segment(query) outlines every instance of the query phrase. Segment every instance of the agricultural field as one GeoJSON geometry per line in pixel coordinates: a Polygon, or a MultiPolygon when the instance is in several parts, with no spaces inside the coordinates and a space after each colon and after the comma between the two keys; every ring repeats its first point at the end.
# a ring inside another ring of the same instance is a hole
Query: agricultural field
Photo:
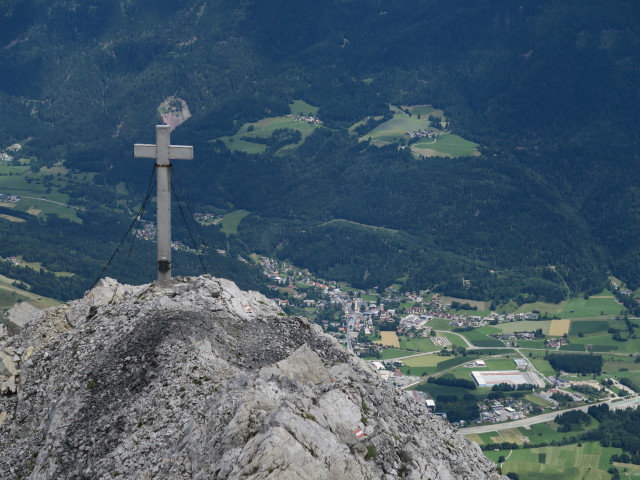
{"type": "Polygon", "coordinates": [[[9,215],[4,214],[0,214],[0,218],[13,222],[17,223],[21,223],[26,222],[26,220],[21,218],[16,217],[9,215]]]}
{"type": "Polygon", "coordinates": [[[553,315],[563,318],[577,318],[610,316],[614,316],[618,315],[623,307],[617,303],[612,293],[606,290],[598,294],[585,299],[581,297],[563,301],[557,304],[542,302],[529,303],[518,306],[512,303],[505,305],[504,309],[504,313],[523,313],[536,311],[542,314],[553,315]]]}
{"type": "Polygon", "coordinates": [[[488,314],[489,310],[488,309],[489,303],[483,301],[471,300],[453,297],[445,296],[441,296],[439,300],[441,304],[450,304],[454,301],[463,304],[467,303],[473,307],[475,306],[478,312],[469,310],[452,310],[455,312],[460,312],[465,313],[471,315],[480,315],[486,312],[488,314]]]}
{"type": "MultiPolygon", "coordinates": [[[[571,343],[570,348],[561,348],[562,350],[585,351],[585,345],[592,345],[591,352],[597,352],[635,353],[640,351],[640,339],[629,339],[626,341],[619,341],[613,340],[612,335],[604,332],[581,337],[575,336],[570,337],[571,343]]],[[[623,337],[626,337],[626,332],[623,331],[623,337]]]]}
{"type": "Polygon", "coordinates": [[[32,215],[44,217],[50,214],[73,221],[81,222],[77,215],[77,209],[67,206],[70,197],[59,190],[71,183],[85,183],[92,177],[87,174],[71,174],[65,167],[44,167],[37,173],[31,172],[28,166],[20,166],[0,165],[0,193],[22,197],[18,204],[3,204],[2,206],[15,209],[15,211],[28,213],[32,215]]]}
{"type": "MultiPolygon", "coordinates": [[[[578,444],[528,449],[520,449],[511,451],[488,451],[484,452],[486,456],[495,461],[501,456],[509,457],[502,465],[503,474],[514,472],[518,474],[522,480],[610,480],[611,476],[607,471],[610,466],[609,461],[610,455],[622,453],[620,448],[606,447],[601,447],[599,443],[593,442],[578,444]]],[[[640,474],[632,473],[626,478],[640,478],[640,474]]]]}
{"type": "Polygon", "coordinates": [[[400,346],[399,340],[396,332],[390,331],[380,331],[381,340],[376,342],[381,344],[397,348],[401,347],[400,346]]]}
{"type": "Polygon", "coordinates": [[[10,278],[0,275],[0,323],[2,320],[2,314],[9,309],[16,303],[20,301],[28,302],[38,308],[44,309],[53,306],[60,305],[62,302],[46,297],[40,296],[14,286],[13,285],[14,280],[10,278]]]}
{"type": "Polygon", "coordinates": [[[473,344],[478,347],[505,347],[504,343],[494,338],[487,336],[491,334],[501,332],[497,328],[485,326],[473,330],[462,332],[458,332],[466,338],[473,344]]]}
{"type": "Polygon", "coordinates": [[[369,302],[370,303],[376,303],[379,297],[377,295],[367,294],[362,294],[361,298],[365,301],[369,302]]]}
{"type": "MultiPolygon", "coordinates": [[[[571,320],[571,326],[569,330],[569,336],[577,336],[581,332],[585,335],[593,334],[601,332],[606,332],[610,326],[611,321],[601,320],[571,320]]],[[[618,328],[627,328],[625,326],[618,328]]],[[[618,323],[616,320],[612,322],[618,323]]],[[[624,322],[621,324],[624,325],[624,322]]]]}
{"type": "MultiPolygon", "coordinates": [[[[30,268],[37,271],[41,270],[41,269],[47,272],[51,271],[45,268],[44,268],[40,262],[26,262],[21,255],[16,258],[19,266],[26,268],[30,268]]],[[[69,277],[75,275],[70,272],[50,272],[59,277],[69,277]]]]}
{"type": "Polygon", "coordinates": [[[220,222],[221,226],[221,231],[227,235],[234,235],[238,233],[238,227],[243,218],[250,214],[245,210],[237,210],[226,215],[222,218],[220,222]]]}
{"type": "Polygon", "coordinates": [[[256,137],[268,139],[276,129],[290,129],[299,131],[301,135],[301,139],[298,143],[285,146],[284,149],[294,148],[302,143],[306,137],[310,135],[316,128],[322,128],[320,124],[312,123],[302,120],[298,117],[299,113],[316,115],[318,108],[300,100],[296,100],[290,104],[291,115],[265,118],[253,123],[246,123],[233,135],[218,138],[232,151],[240,151],[251,154],[257,154],[265,152],[269,148],[265,144],[248,141],[241,139],[244,137],[256,137]]]}
{"type": "MultiPolygon", "coordinates": [[[[507,429],[479,434],[465,435],[469,439],[480,445],[491,443],[498,443],[506,441],[522,445],[526,443],[534,444],[545,443],[549,443],[553,441],[560,441],[566,438],[574,436],[578,431],[582,432],[598,428],[599,422],[592,418],[591,423],[586,428],[582,427],[573,430],[569,432],[558,432],[558,424],[552,421],[535,424],[528,427],[520,427],[507,429]]],[[[526,400],[533,401],[528,397],[533,397],[542,402],[546,401],[532,394],[526,396],[526,400]]],[[[549,402],[546,403],[539,406],[548,406],[549,402]]],[[[460,432],[464,435],[464,429],[460,432]]]]}
{"type": "Polygon", "coordinates": [[[517,340],[517,342],[520,348],[542,349],[546,348],[545,347],[545,340],[540,339],[542,340],[517,340]]]}
{"type": "Polygon", "coordinates": [[[497,329],[504,333],[524,332],[528,332],[535,331],[538,329],[542,329],[542,331],[545,335],[549,335],[549,329],[551,324],[550,320],[533,321],[529,320],[523,321],[518,321],[503,323],[497,325],[491,326],[497,329]]]}
{"type": "Polygon", "coordinates": [[[415,387],[416,390],[422,391],[428,393],[434,400],[440,395],[454,395],[461,398],[465,395],[472,394],[480,401],[486,397],[490,390],[491,389],[482,389],[472,390],[460,387],[456,387],[440,385],[433,383],[429,383],[425,382],[415,387]]]}
{"type": "Polygon", "coordinates": [[[293,102],[289,105],[291,113],[295,115],[313,115],[313,116],[317,115],[319,108],[308,103],[302,100],[293,100],[293,102]]]}
{"type": "MultiPolygon", "coordinates": [[[[468,348],[468,344],[465,341],[459,334],[455,333],[446,333],[440,332],[439,335],[448,338],[452,345],[458,346],[459,347],[468,348]]],[[[446,347],[449,349],[452,347],[446,347]]]]}
{"type": "MultiPolygon", "coordinates": [[[[432,138],[424,137],[411,145],[412,153],[418,157],[455,157],[479,155],[476,144],[454,134],[445,132],[443,123],[447,121],[442,110],[436,110],[429,106],[403,106],[404,110],[411,111],[411,116],[394,106],[391,106],[393,117],[360,137],[361,141],[371,140],[372,145],[381,146],[391,144],[408,144],[408,138],[405,134],[412,132],[432,130],[439,135],[432,138]],[[441,125],[437,129],[431,126],[428,117],[432,114],[441,118],[441,125]]],[[[353,128],[363,122],[358,122],[353,128]]]]}
{"type": "Polygon", "coordinates": [[[417,352],[432,352],[441,350],[441,347],[436,346],[429,338],[415,338],[417,337],[411,338],[400,336],[399,339],[400,347],[401,349],[410,350],[417,352]]]}
{"type": "Polygon", "coordinates": [[[371,361],[375,360],[390,360],[414,354],[416,352],[411,352],[404,350],[393,348],[388,348],[380,350],[381,355],[380,359],[376,357],[364,357],[364,360],[371,361]]]}
{"type": "Polygon", "coordinates": [[[477,147],[478,145],[459,136],[454,134],[444,134],[436,139],[427,139],[423,141],[419,141],[412,145],[412,152],[417,155],[427,157],[443,156],[452,158],[466,156],[480,156],[477,147]]]}
{"type": "Polygon", "coordinates": [[[400,369],[406,374],[417,375],[417,376],[433,374],[447,369],[452,368],[469,361],[469,357],[465,357],[459,356],[449,357],[434,355],[424,355],[426,356],[414,357],[403,360],[404,366],[400,369]]]}
{"type": "MultiPolygon", "coordinates": [[[[531,357],[527,359],[532,362],[536,369],[546,376],[552,376],[556,373],[547,360],[544,359],[544,352],[533,352],[531,357]]],[[[525,350],[520,350],[524,355],[529,353],[525,350]]]]}
{"type": "Polygon", "coordinates": [[[420,356],[408,358],[402,361],[404,364],[411,367],[436,367],[438,364],[446,359],[446,357],[430,354],[426,354],[420,356]]]}
{"type": "Polygon", "coordinates": [[[571,320],[567,319],[555,319],[551,321],[549,329],[549,335],[553,337],[557,337],[564,336],[568,335],[571,323],[571,320]]]}
{"type": "Polygon", "coordinates": [[[614,316],[619,315],[623,307],[617,303],[613,295],[600,294],[602,295],[591,296],[588,300],[581,297],[569,299],[560,314],[560,318],[579,318],[605,316],[614,316]]]}
{"type": "Polygon", "coordinates": [[[427,325],[435,330],[451,330],[451,320],[438,318],[433,318],[433,319],[429,321],[427,325]]]}

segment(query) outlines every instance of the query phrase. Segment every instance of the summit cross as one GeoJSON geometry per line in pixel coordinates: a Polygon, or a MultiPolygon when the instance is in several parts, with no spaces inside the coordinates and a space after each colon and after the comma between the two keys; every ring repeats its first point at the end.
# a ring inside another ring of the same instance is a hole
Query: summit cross
{"type": "Polygon", "coordinates": [[[156,125],[156,144],[134,144],[134,158],[152,158],[156,159],[157,175],[157,262],[158,282],[167,283],[171,280],[172,263],[171,258],[171,205],[170,174],[171,160],[193,160],[193,146],[170,145],[170,125],[156,125]]]}

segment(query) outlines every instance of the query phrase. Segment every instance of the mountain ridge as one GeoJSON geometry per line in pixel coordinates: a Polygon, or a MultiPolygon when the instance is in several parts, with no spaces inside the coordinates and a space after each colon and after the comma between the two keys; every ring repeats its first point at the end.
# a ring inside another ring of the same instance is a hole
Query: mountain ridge
{"type": "Polygon", "coordinates": [[[172,285],[127,286],[106,278],[83,298],[36,314],[19,334],[0,339],[3,365],[13,364],[14,395],[10,389],[0,399],[0,466],[14,478],[279,478],[366,478],[499,479],[495,465],[483,456],[477,446],[455,434],[451,427],[375,374],[371,369],[303,318],[285,316],[274,303],[256,292],[241,292],[232,282],[207,277],[174,278],[172,285]]]}

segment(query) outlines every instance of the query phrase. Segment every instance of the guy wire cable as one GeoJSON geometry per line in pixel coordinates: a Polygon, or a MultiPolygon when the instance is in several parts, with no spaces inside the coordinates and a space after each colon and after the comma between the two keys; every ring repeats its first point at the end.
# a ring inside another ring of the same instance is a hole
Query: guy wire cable
{"type": "Polygon", "coordinates": [[[208,273],[201,256],[198,247],[195,242],[193,235],[187,221],[179,198],[174,187],[173,182],[170,182],[172,191],[176,200],[184,222],[187,229],[192,242],[192,244],[195,250],[204,272],[206,274],[208,273]]]}
{"type": "Polygon", "coordinates": [[[146,203],[150,197],[150,194],[153,187],[152,184],[156,168],[154,164],[153,169],[152,170],[146,195],[142,205],[138,213],[134,218],[131,223],[128,229],[120,241],[120,242],[113,253],[92,285],[90,289],[94,288],[102,277],[108,268],[124,242],[131,231],[138,217],[144,209],[146,203]]]}

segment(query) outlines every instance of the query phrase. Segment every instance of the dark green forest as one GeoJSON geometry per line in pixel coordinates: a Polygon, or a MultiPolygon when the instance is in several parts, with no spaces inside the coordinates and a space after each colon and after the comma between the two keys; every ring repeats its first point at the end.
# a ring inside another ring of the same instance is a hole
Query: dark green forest
{"type": "MultiPolygon", "coordinates": [[[[132,143],[153,143],[158,104],[171,95],[185,99],[193,116],[172,134],[172,143],[194,145],[195,161],[176,167],[194,208],[245,209],[252,213],[241,223],[239,234],[227,238],[212,226],[207,233],[212,248],[226,249],[228,254],[210,259],[214,270],[258,289],[259,274],[237,258],[256,252],[288,260],[326,278],[348,281],[357,288],[385,287],[404,277],[405,289],[429,288],[462,298],[557,302],[571,295],[599,292],[613,273],[632,288],[640,287],[640,201],[638,161],[640,106],[640,5],[627,1],[526,0],[521,2],[370,0],[350,2],[155,0],[116,1],[6,0],[0,9],[0,149],[19,141],[34,169],[63,160],[68,168],[98,173],[94,185],[68,192],[88,211],[81,226],[54,219],[16,224],[0,223],[0,255],[23,253],[51,269],[77,272],[73,292],[89,287],[132,219],[116,201],[115,186],[125,181],[132,207],[142,202],[151,165],[131,158],[132,143]],[[444,110],[454,132],[479,144],[481,156],[417,158],[396,146],[376,147],[350,133],[347,128],[368,117],[389,115],[389,105],[431,105],[444,110]],[[298,137],[276,133],[263,155],[230,151],[217,137],[234,134],[243,123],[288,113],[288,104],[298,98],[316,106],[324,125],[295,149],[277,150],[298,137]],[[110,223],[95,220],[102,215],[113,216],[110,223]]],[[[140,266],[154,254],[132,255],[135,265],[113,275],[130,282],[147,281],[140,266]]],[[[185,254],[179,259],[184,273],[202,273],[197,257],[185,254]]],[[[175,218],[176,235],[186,235],[175,218]]]]}

